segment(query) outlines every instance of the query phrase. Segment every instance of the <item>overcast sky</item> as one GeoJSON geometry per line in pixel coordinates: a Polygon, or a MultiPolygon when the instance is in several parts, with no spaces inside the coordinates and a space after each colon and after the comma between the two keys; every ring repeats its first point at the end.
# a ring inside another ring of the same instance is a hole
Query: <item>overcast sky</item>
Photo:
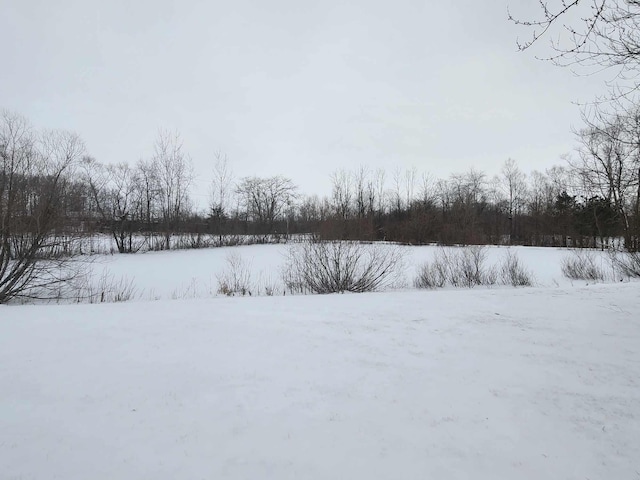
{"type": "Polygon", "coordinates": [[[575,77],[570,71],[534,59],[533,52],[517,53],[515,37],[528,35],[506,20],[507,7],[526,16],[537,4],[531,0],[463,0],[449,1],[385,0],[324,0],[320,3],[300,0],[109,0],[0,0],[0,44],[4,46],[0,76],[0,107],[26,115],[36,127],[72,129],[84,139],[89,153],[101,162],[133,162],[153,155],[153,144],[159,128],[178,130],[195,165],[198,195],[205,196],[216,151],[226,152],[236,176],[283,174],[293,179],[305,193],[329,193],[329,173],[340,168],[354,169],[363,164],[388,170],[413,167],[441,176],[475,167],[493,175],[507,158],[514,158],[526,172],[560,163],[560,157],[575,145],[570,128],[580,126],[579,109],[572,101],[587,101],[603,90],[602,77],[575,77]]]}

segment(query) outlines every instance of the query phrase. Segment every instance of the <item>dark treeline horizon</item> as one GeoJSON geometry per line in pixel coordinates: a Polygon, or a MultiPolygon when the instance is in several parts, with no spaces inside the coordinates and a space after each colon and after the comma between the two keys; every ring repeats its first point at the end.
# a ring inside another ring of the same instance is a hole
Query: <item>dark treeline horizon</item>
{"type": "Polygon", "coordinates": [[[365,166],[331,173],[331,191],[324,196],[306,195],[286,176],[234,178],[229,160],[222,154],[217,154],[210,182],[210,197],[206,211],[195,209],[192,199],[193,173],[189,156],[179,134],[160,130],[151,158],[134,163],[104,164],[88,155],[81,140],[75,135],[73,158],[65,158],[64,170],[49,167],[61,162],[59,151],[52,150],[22,116],[4,111],[0,128],[0,151],[2,155],[0,178],[0,215],[3,219],[3,250],[10,251],[14,236],[42,227],[42,217],[55,213],[56,221],[46,223],[51,232],[87,235],[106,233],[113,237],[120,253],[131,253],[141,248],[136,238],[139,234],[153,234],[156,249],[168,249],[173,234],[216,235],[258,235],[265,240],[303,233],[330,240],[390,241],[413,244],[500,244],[548,246],[604,247],[612,237],[623,237],[626,249],[637,252],[639,232],[640,123],[637,111],[589,123],[577,136],[580,142],[574,159],[540,172],[524,173],[515,160],[506,159],[499,173],[492,176],[476,168],[437,179],[415,169],[386,171],[365,166]],[[55,186],[55,196],[45,196],[55,186]]]}

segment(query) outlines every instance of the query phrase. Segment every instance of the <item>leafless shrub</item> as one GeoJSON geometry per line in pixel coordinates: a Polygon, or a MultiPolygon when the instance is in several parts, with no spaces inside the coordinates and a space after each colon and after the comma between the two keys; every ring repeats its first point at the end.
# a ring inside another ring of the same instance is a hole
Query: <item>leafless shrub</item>
{"type": "Polygon", "coordinates": [[[621,276],[629,278],[640,278],[640,252],[612,251],[610,255],[612,264],[615,271],[621,276]]]}
{"type": "Polygon", "coordinates": [[[423,264],[419,269],[417,277],[414,280],[414,286],[417,288],[426,288],[431,289],[444,287],[447,283],[449,272],[448,256],[447,257],[443,250],[437,253],[433,262],[423,264]]]}
{"type": "MultiPolygon", "coordinates": [[[[242,245],[245,243],[243,239],[240,235],[225,235],[220,238],[217,246],[223,247],[224,246],[235,246],[242,245]]],[[[248,241],[247,244],[251,244],[248,241]]]]}
{"type": "Polygon", "coordinates": [[[261,295],[262,294],[269,296],[273,296],[283,292],[282,285],[269,274],[265,275],[264,272],[260,272],[258,279],[256,283],[256,292],[261,295]]]}
{"type": "Polygon", "coordinates": [[[146,239],[147,247],[149,251],[162,251],[165,246],[166,239],[154,233],[155,234],[149,234],[146,239]]]}
{"type": "Polygon", "coordinates": [[[605,274],[601,266],[597,264],[596,258],[592,251],[580,250],[574,250],[571,255],[566,257],[563,259],[561,268],[565,277],[575,280],[583,280],[600,281],[606,279],[605,274]]]}
{"type": "Polygon", "coordinates": [[[487,267],[483,275],[483,282],[481,285],[489,286],[497,284],[499,279],[499,272],[497,268],[493,266],[487,267]]]}
{"type": "Polygon", "coordinates": [[[240,296],[252,295],[252,284],[251,279],[250,264],[244,261],[240,255],[236,253],[232,253],[226,256],[226,267],[224,271],[217,276],[218,284],[218,293],[230,296],[242,295],[240,296]]]}
{"type": "Polygon", "coordinates": [[[281,270],[281,277],[286,289],[285,292],[287,291],[292,294],[305,294],[309,292],[308,288],[306,286],[302,275],[300,275],[299,271],[291,266],[291,260],[289,259],[281,270]]]}
{"type": "Polygon", "coordinates": [[[117,278],[111,273],[105,269],[98,278],[88,274],[76,282],[67,285],[70,291],[60,296],[59,300],[71,300],[77,303],[113,303],[126,302],[137,298],[138,292],[134,279],[123,276],[117,278]],[[75,293],[75,297],[70,295],[71,291],[75,293]]]}
{"type": "Polygon", "coordinates": [[[434,276],[434,272],[431,264],[425,263],[419,267],[417,275],[413,283],[416,288],[432,289],[440,287],[444,285],[439,285],[434,276]]]}
{"type": "Polygon", "coordinates": [[[418,288],[441,288],[447,285],[458,287],[472,288],[479,285],[494,285],[497,281],[497,273],[495,269],[486,266],[486,247],[472,246],[462,248],[453,252],[448,252],[444,249],[440,249],[435,255],[434,261],[426,263],[420,267],[418,274],[413,284],[418,288]]]}
{"type": "Polygon", "coordinates": [[[521,286],[532,286],[534,282],[532,273],[525,268],[520,262],[518,256],[510,251],[508,250],[500,268],[500,275],[502,283],[516,287],[521,286]]]}
{"type": "Polygon", "coordinates": [[[118,280],[114,281],[103,290],[101,296],[101,302],[110,302],[114,303],[131,301],[135,297],[137,290],[134,284],[134,279],[130,279],[123,277],[118,280]]]}
{"type": "Polygon", "coordinates": [[[435,259],[433,263],[433,271],[436,281],[436,286],[443,287],[448,281],[450,273],[450,261],[449,256],[444,249],[440,249],[435,255],[435,259]]]}
{"type": "Polygon", "coordinates": [[[399,274],[403,261],[403,254],[399,248],[387,245],[365,245],[353,242],[337,241],[313,241],[313,240],[294,245],[289,249],[288,260],[283,273],[283,279],[290,292],[309,292],[322,294],[348,291],[357,293],[373,291],[392,284],[399,274]]]}
{"type": "Polygon", "coordinates": [[[190,233],[184,234],[179,237],[175,243],[174,249],[180,250],[191,249],[196,249],[209,248],[216,244],[215,243],[211,236],[200,232],[190,233]]]}
{"type": "Polygon", "coordinates": [[[459,251],[453,257],[454,261],[453,266],[450,270],[450,280],[452,285],[473,288],[474,286],[490,284],[490,282],[495,283],[495,275],[485,275],[485,270],[486,248],[481,246],[466,247],[459,251]]]}
{"type": "Polygon", "coordinates": [[[278,291],[278,287],[277,283],[270,279],[267,279],[263,284],[263,288],[265,295],[270,296],[271,296],[275,295],[278,291]]]}
{"type": "Polygon", "coordinates": [[[196,278],[192,278],[189,283],[173,290],[171,297],[173,300],[180,299],[194,299],[202,297],[199,290],[198,280],[196,278]]]}

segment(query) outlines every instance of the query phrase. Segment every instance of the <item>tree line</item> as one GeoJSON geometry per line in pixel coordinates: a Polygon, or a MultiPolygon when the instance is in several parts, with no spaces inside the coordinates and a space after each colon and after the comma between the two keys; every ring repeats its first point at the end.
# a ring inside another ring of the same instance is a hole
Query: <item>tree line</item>
{"type": "Polygon", "coordinates": [[[387,171],[362,166],[350,171],[342,169],[331,174],[331,192],[324,196],[306,195],[286,176],[234,178],[229,160],[222,154],[215,154],[208,207],[198,209],[192,200],[193,167],[179,134],[163,131],[158,134],[151,157],[134,163],[104,164],[89,156],[80,137],[68,132],[36,132],[23,117],[4,111],[0,127],[0,216],[1,266],[16,268],[9,260],[29,256],[29,251],[47,256],[63,254],[65,246],[64,237],[109,233],[120,253],[134,253],[142,248],[169,249],[176,234],[216,235],[222,243],[227,236],[253,235],[262,241],[310,232],[327,239],[382,240],[416,244],[514,244],[548,246],[595,246],[612,237],[624,237],[627,250],[638,250],[640,190],[640,109],[610,115],[599,114],[585,117],[585,128],[578,132],[579,147],[564,165],[526,174],[513,159],[506,159],[499,173],[493,176],[474,168],[439,179],[414,169],[387,171]]]}

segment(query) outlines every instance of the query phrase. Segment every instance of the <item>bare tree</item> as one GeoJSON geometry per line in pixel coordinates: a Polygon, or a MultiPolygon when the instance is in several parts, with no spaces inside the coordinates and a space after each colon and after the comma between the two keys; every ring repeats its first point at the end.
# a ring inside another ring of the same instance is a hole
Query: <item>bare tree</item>
{"type": "Polygon", "coordinates": [[[621,137],[622,127],[622,119],[617,118],[610,124],[605,126],[593,125],[582,130],[578,135],[581,145],[578,151],[580,160],[571,162],[571,166],[578,173],[583,191],[588,194],[596,194],[613,204],[625,223],[629,222],[625,218],[624,202],[628,185],[628,173],[629,153],[621,137]]]}
{"type": "Polygon", "coordinates": [[[581,180],[586,196],[597,196],[613,207],[621,223],[628,248],[636,251],[639,233],[636,227],[640,197],[640,108],[625,112],[612,114],[599,112],[594,120],[584,117],[588,127],[577,133],[581,144],[579,151],[579,161],[572,161],[571,165],[581,180]]]}
{"type": "Polygon", "coordinates": [[[362,165],[353,173],[353,182],[355,189],[355,210],[358,218],[365,218],[368,212],[368,201],[367,188],[369,173],[367,166],[362,165]]]}
{"type": "Polygon", "coordinates": [[[539,245],[542,240],[545,213],[550,212],[553,204],[553,198],[549,198],[550,184],[548,177],[543,173],[537,170],[533,170],[530,175],[530,185],[528,191],[527,199],[526,203],[528,212],[532,219],[533,237],[533,241],[535,245],[539,245]]]}
{"type": "Polygon", "coordinates": [[[158,215],[159,208],[158,208],[160,192],[157,165],[154,161],[147,161],[140,159],[136,165],[136,174],[139,184],[139,191],[140,197],[139,206],[140,210],[139,217],[144,224],[144,231],[148,236],[153,232],[153,223],[158,215]]]}
{"type": "Polygon", "coordinates": [[[372,179],[372,185],[371,189],[374,193],[375,197],[375,210],[378,215],[382,215],[386,209],[385,187],[386,179],[385,180],[386,174],[384,170],[380,168],[376,170],[374,175],[372,179]]]}
{"type": "Polygon", "coordinates": [[[428,173],[424,173],[421,178],[420,193],[420,200],[424,208],[425,207],[435,205],[436,201],[435,186],[434,178],[428,173]]]}
{"type": "Polygon", "coordinates": [[[94,204],[103,224],[109,229],[115,242],[119,253],[132,253],[137,251],[142,247],[142,243],[134,238],[134,232],[139,230],[143,222],[143,204],[145,196],[143,189],[144,184],[139,177],[139,171],[124,163],[113,165],[102,165],[92,159],[86,158],[84,164],[85,176],[94,204]]]}
{"type": "Polygon", "coordinates": [[[171,236],[177,230],[179,222],[187,212],[189,208],[189,189],[193,180],[193,171],[190,159],[184,152],[182,139],[177,132],[159,131],[155,146],[154,165],[157,176],[158,193],[162,227],[164,235],[164,248],[169,250],[171,236]]]}
{"type": "Polygon", "coordinates": [[[535,170],[531,172],[528,193],[528,203],[530,212],[542,213],[551,209],[556,196],[560,193],[555,191],[550,178],[548,174],[535,170]]]}
{"type": "Polygon", "coordinates": [[[631,80],[631,87],[624,90],[617,90],[619,94],[627,94],[638,89],[638,77],[640,73],[640,0],[556,0],[551,2],[539,0],[540,17],[529,19],[523,19],[509,12],[509,20],[530,30],[530,39],[518,43],[519,50],[526,50],[545,36],[551,38],[552,55],[544,58],[562,66],[579,66],[590,72],[604,68],[615,68],[621,80],[631,80]]]}
{"type": "Polygon", "coordinates": [[[275,233],[275,225],[276,221],[284,218],[296,196],[297,188],[290,179],[280,176],[268,177],[270,178],[246,177],[237,185],[236,193],[246,212],[248,218],[256,222],[264,235],[275,233]]]}
{"type": "Polygon", "coordinates": [[[349,218],[352,210],[353,194],[351,178],[348,172],[344,170],[340,170],[331,174],[332,188],[332,202],[337,216],[341,219],[345,220],[349,218]]]}
{"type": "Polygon", "coordinates": [[[4,111],[0,116],[0,304],[17,297],[41,297],[49,295],[57,286],[69,280],[76,272],[69,268],[69,257],[68,240],[63,234],[65,229],[63,204],[65,195],[71,183],[70,174],[84,152],[84,145],[77,135],[66,132],[48,132],[40,136],[34,132],[25,118],[4,111]]]}
{"type": "Polygon", "coordinates": [[[640,263],[638,252],[640,252],[640,107],[636,107],[631,111],[627,113],[627,119],[625,131],[632,151],[630,166],[630,184],[631,190],[629,194],[628,206],[632,220],[630,227],[626,245],[628,250],[636,252],[634,256],[636,265],[640,263]]]}
{"type": "Polygon", "coordinates": [[[509,240],[510,244],[514,240],[515,234],[516,219],[524,207],[527,193],[526,176],[519,168],[514,160],[510,158],[505,161],[501,170],[501,174],[499,178],[498,183],[503,193],[506,197],[507,203],[507,211],[509,223],[509,240]]]}
{"type": "Polygon", "coordinates": [[[303,195],[301,199],[299,199],[298,212],[298,219],[305,224],[314,222],[326,221],[327,213],[323,207],[321,199],[316,195],[303,195]]]}
{"type": "Polygon", "coordinates": [[[393,184],[392,189],[390,193],[391,205],[391,210],[397,214],[401,212],[403,208],[403,194],[402,196],[403,184],[402,171],[400,167],[396,167],[393,172],[393,184]]]}
{"type": "MultiPolygon", "coordinates": [[[[553,202],[562,192],[566,192],[570,194],[577,194],[578,187],[575,178],[574,172],[570,169],[564,166],[553,166],[545,170],[548,181],[548,196],[553,202]]],[[[564,159],[567,164],[571,162],[570,158],[567,155],[564,159]]]]}
{"type": "MultiPolygon", "coordinates": [[[[484,173],[471,168],[465,174],[452,174],[447,184],[440,187],[443,203],[446,198],[450,208],[448,222],[457,243],[468,244],[479,242],[478,211],[485,199],[486,193],[486,177],[484,173]]],[[[446,243],[450,242],[453,238],[447,238],[446,243]]]]}
{"type": "Polygon", "coordinates": [[[417,169],[414,165],[412,168],[405,170],[404,178],[405,196],[405,204],[407,209],[410,209],[414,198],[416,180],[417,178],[417,169]]]}
{"type": "Polygon", "coordinates": [[[210,196],[210,217],[214,220],[216,228],[218,232],[220,242],[222,242],[223,230],[223,223],[229,217],[232,203],[231,195],[233,194],[233,174],[226,155],[218,151],[215,155],[216,160],[214,165],[210,196]]]}

